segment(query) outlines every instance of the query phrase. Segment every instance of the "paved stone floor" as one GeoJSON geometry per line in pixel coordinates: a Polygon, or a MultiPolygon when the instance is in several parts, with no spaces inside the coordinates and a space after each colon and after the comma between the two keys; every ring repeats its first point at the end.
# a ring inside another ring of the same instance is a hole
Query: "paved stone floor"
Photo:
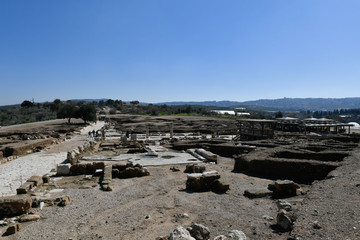
{"type": "Polygon", "coordinates": [[[12,195],[16,194],[16,189],[29,178],[34,175],[38,175],[41,176],[48,173],[60,163],[64,161],[67,155],[68,148],[73,148],[82,143],[86,141],[88,137],[87,133],[89,131],[101,129],[104,125],[104,122],[97,122],[96,124],[90,125],[85,128],[81,131],[81,134],[73,136],[70,140],[65,141],[56,145],[52,145],[47,149],[38,153],[35,153],[20,157],[4,164],[0,165],[0,196],[12,195]]]}

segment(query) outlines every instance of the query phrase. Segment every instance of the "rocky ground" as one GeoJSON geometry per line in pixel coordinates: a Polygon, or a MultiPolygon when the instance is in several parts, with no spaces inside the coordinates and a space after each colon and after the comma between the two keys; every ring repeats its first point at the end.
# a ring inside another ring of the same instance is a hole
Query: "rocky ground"
{"type": "MultiPolygon", "coordinates": [[[[151,176],[125,179],[112,178],[113,191],[107,192],[100,190],[98,176],[83,175],[58,178],[52,177],[51,188],[65,190],[50,194],[54,197],[68,195],[72,201],[64,207],[48,206],[30,209],[32,213],[40,216],[40,220],[22,224],[22,229],[14,235],[0,237],[4,239],[155,239],[161,236],[168,236],[179,225],[186,227],[193,222],[201,224],[209,228],[211,239],[232,230],[242,230],[249,239],[360,239],[360,209],[358,205],[360,198],[360,150],[357,146],[332,174],[332,178],[316,181],[311,185],[300,185],[303,189],[302,194],[284,199],[293,205],[291,213],[296,218],[292,231],[283,231],[276,223],[276,217],[278,213],[277,200],[267,196],[251,199],[244,196],[245,190],[256,191],[264,191],[272,180],[234,172],[234,158],[219,157],[218,164],[201,163],[209,170],[216,170],[224,181],[230,184],[230,190],[226,193],[202,192],[197,193],[186,190],[186,182],[185,165],[177,165],[180,171],[171,171],[172,165],[147,167],[151,176]]],[[[223,124],[220,119],[207,119],[203,122],[198,118],[189,118],[188,129],[197,132],[191,126],[203,126],[217,122],[216,127],[223,126],[227,131],[232,127],[229,119],[223,124]]],[[[129,128],[135,129],[140,123],[130,116],[126,117],[122,116],[116,128],[124,133],[129,128]]],[[[176,126],[186,125],[187,117],[180,117],[176,126]]],[[[6,230],[5,226],[0,228],[2,233],[6,230]]],[[[155,122],[160,120],[151,119],[147,122],[155,122]]],[[[139,121],[145,119],[139,117],[139,121]]],[[[166,117],[165,122],[170,121],[166,117]]],[[[207,130],[203,134],[211,132],[207,130]]]]}

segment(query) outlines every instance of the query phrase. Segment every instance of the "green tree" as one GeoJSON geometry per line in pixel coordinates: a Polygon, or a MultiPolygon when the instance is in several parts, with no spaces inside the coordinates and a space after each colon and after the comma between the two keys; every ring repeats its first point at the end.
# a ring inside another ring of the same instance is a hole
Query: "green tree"
{"type": "Polygon", "coordinates": [[[61,100],[59,99],[55,99],[50,105],[50,110],[53,112],[58,112],[62,104],[61,100]]]}
{"type": "Polygon", "coordinates": [[[105,102],[107,106],[113,106],[114,104],[114,100],[110,99],[109,99],[105,102]]]}
{"type": "Polygon", "coordinates": [[[75,117],[76,110],[76,105],[70,101],[69,101],[62,105],[61,106],[57,113],[57,118],[67,118],[68,120],[68,124],[70,124],[71,120],[71,118],[75,117]]]}
{"type": "Polygon", "coordinates": [[[84,104],[80,106],[80,107],[77,111],[75,115],[76,117],[80,118],[86,123],[89,121],[96,121],[96,109],[94,105],[92,104],[84,104]]]}
{"type": "Polygon", "coordinates": [[[283,113],[280,111],[279,111],[275,114],[275,118],[282,118],[283,117],[283,113]]]}
{"type": "Polygon", "coordinates": [[[139,101],[137,100],[133,100],[135,101],[131,101],[130,104],[134,105],[138,105],[139,103],[139,101]]]}
{"type": "Polygon", "coordinates": [[[21,103],[21,107],[26,108],[33,107],[34,105],[35,104],[27,100],[26,100],[21,103]]]}

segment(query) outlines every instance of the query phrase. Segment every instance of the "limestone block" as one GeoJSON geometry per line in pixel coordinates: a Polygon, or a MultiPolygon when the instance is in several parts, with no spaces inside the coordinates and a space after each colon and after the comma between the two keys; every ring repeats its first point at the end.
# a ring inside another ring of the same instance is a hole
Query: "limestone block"
{"type": "Polygon", "coordinates": [[[259,198],[268,197],[272,195],[272,191],[269,190],[264,188],[265,189],[253,189],[245,190],[244,192],[244,196],[249,198],[251,199],[255,198],[259,198]]]}
{"type": "Polygon", "coordinates": [[[30,215],[25,215],[25,216],[20,218],[19,221],[20,222],[25,222],[36,221],[40,219],[40,216],[38,215],[32,214],[30,215]]]}
{"type": "Polygon", "coordinates": [[[95,172],[93,163],[79,163],[71,166],[70,170],[71,174],[75,175],[88,174],[94,174],[95,172]]]}
{"type": "Polygon", "coordinates": [[[206,159],[205,163],[206,162],[213,162],[217,163],[217,155],[214,154],[210,152],[203,149],[197,149],[194,151],[206,159]]]}
{"type": "Polygon", "coordinates": [[[34,184],[34,186],[39,186],[43,184],[43,180],[41,176],[32,176],[31,178],[26,181],[29,182],[33,182],[34,184]]]}
{"type": "Polygon", "coordinates": [[[104,169],[105,163],[103,162],[93,162],[93,165],[95,170],[98,169],[104,169]]]}
{"type": "Polygon", "coordinates": [[[70,163],[65,163],[67,164],[58,164],[57,167],[57,175],[61,176],[66,175],[70,175],[70,171],[71,165],[70,163]]]}
{"type": "Polygon", "coordinates": [[[268,189],[272,190],[274,195],[274,197],[289,197],[296,196],[297,194],[297,189],[301,188],[300,187],[299,185],[290,180],[278,180],[274,183],[269,185],[268,189]]]}
{"type": "Polygon", "coordinates": [[[25,182],[25,183],[20,186],[20,187],[16,189],[18,195],[19,194],[26,194],[34,187],[34,183],[32,182],[25,182]]]}
{"type": "Polygon", "coordinates": [[[187,176],[186,189],[195,192],[208,191],[221,192],[225,192],[229,189],[229,185],[220,180],[220,175],[215,171],[211,171],[209,172],[188,174],[187,176]]]}
{"type": "Polygon", "coordinates": [[[104,174],[103,178],[105,182],[106,180],[108,181],[110,180],[111,182],[112,176],[112,166],[110,165],[105,165],[104,170],[104,174]]]}
{"type": "Polygon", "coordinates": [[[16,216],[27,213],[28,211],[31,207],[32,203],[32,199],[27,195],[15,195],[17,196],[4,197],[0,198],[0,218],[3,216],[16,216]]]}
{"type": "Polygon", "coordinates": [[[230,189],[229,184],[225,183],[222,179],[218,179],[214,180],[211,184],[211,189],[213,192],[224,193],[228,191],[230,189]]]}

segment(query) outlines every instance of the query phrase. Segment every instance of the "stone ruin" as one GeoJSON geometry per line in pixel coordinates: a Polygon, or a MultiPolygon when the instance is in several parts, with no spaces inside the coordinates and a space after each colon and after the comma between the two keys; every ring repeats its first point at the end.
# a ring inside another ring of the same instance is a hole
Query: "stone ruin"
{"type": "MultiPolygon", "coordinates": [[[[187,227],[186,228],[182,226],[178,226],[171,232],[169,236],[162,236],[155,239],[157,240],[179,240],[183,239],[190,240],[210,240],[210,232],[209,228],[201,224],[197,223],[191,223],[191,225],[187,227]]],[[[226,235],[220,235],[215,237],[214,240],[223,240],[227,239],[242,240],[246,240],[247,238],[243,231],[237,230],[229,230],[226,235]]]]}
{"type": "MultiPolygon", "coordinates": [[[[295,142],[292,144],[288,142],[285,144],[273,142],[266,145],[261,142],[254,142],[253,145],[258,145],[257,150],[246,154],[239,155],[235,157],[234,172],[244,172],[251,175],[274,179],[289,179],[299,183],[309,184],[316,180],[321,180],[326,178],[330,172],[336,169],[346,157],[350,155],[351,150],[357,146],[357,144],[348,142],[350,138],[342,137],[343,142],[337,141],[336,142],[332,139],[326,139],[319,142],[319,140],[300,143],[295,142]]],[[[337,136],[336,140],[341,140],[337,136]]]]}
{"type": "MultiPolygon", "coordinates": [[[[326,136],[322,137],[314,136],[308,136],[304,138],[302,135],[295,140],[293,139],[282,140],[278,139],[263,141],[244,142],[256,146],[256,150],[246,154],[242,154],[235,157],[234,172],[242,172],[246,174],[258,177],[277,180],[270,184],[267,189],[252,189],[243,191],[245,196],[251,199],[255,198],[270,197],[273,199],[281,199],[276,201],[278,212],[276,219],[276,225],[277,231],[291,231],[296,220],[296,215],[292,210],[292,204],[282,199],[291,198],[296,202],[296,196],[303,195],[305,191],[298,183],[307,185],[311,184],[315,181],[333,177],[336,168],[340,166],[346,157],[350,156],[352,150],[358,146],[360,136],[326,136]]],[[[312,227],[317,228],[318,224],[315,222],[312,227]]]]}
{"type": "Polygon", "coordinates": [[[186,188],[188,190],[194,192],[198,192],[211,191],[219,193],[223,193],[227,192],[230,188],[229,189],[229,184],[226,183],[220,179],[220,176],[217,171],[208,171],[210,172],[196,173],[191,173],[187,175],[186,188]]]}
{"type": "Polygon", "coordinates": [[[42,196],[37,194],[36,190],[41,187],[50,184],[50,177],[46,175],[42,176],[33,176],[29,179],[17,189],[17,195],[13,196],[1,197],[0,200],[0,218],[5,220],[0,220],[0,226],[5,226],[9,225],[3,236],[11,235],[21,230],[21,223],[25,222],[36,221],[40,219],[40,216],[30,212],[31,208],[42,208],[46,205],[47,206],[52,206],[56,205],[60,207],[66,206],[70,201],[70,197],[65,195],[55,198],[48,196],[42,196]]]}

